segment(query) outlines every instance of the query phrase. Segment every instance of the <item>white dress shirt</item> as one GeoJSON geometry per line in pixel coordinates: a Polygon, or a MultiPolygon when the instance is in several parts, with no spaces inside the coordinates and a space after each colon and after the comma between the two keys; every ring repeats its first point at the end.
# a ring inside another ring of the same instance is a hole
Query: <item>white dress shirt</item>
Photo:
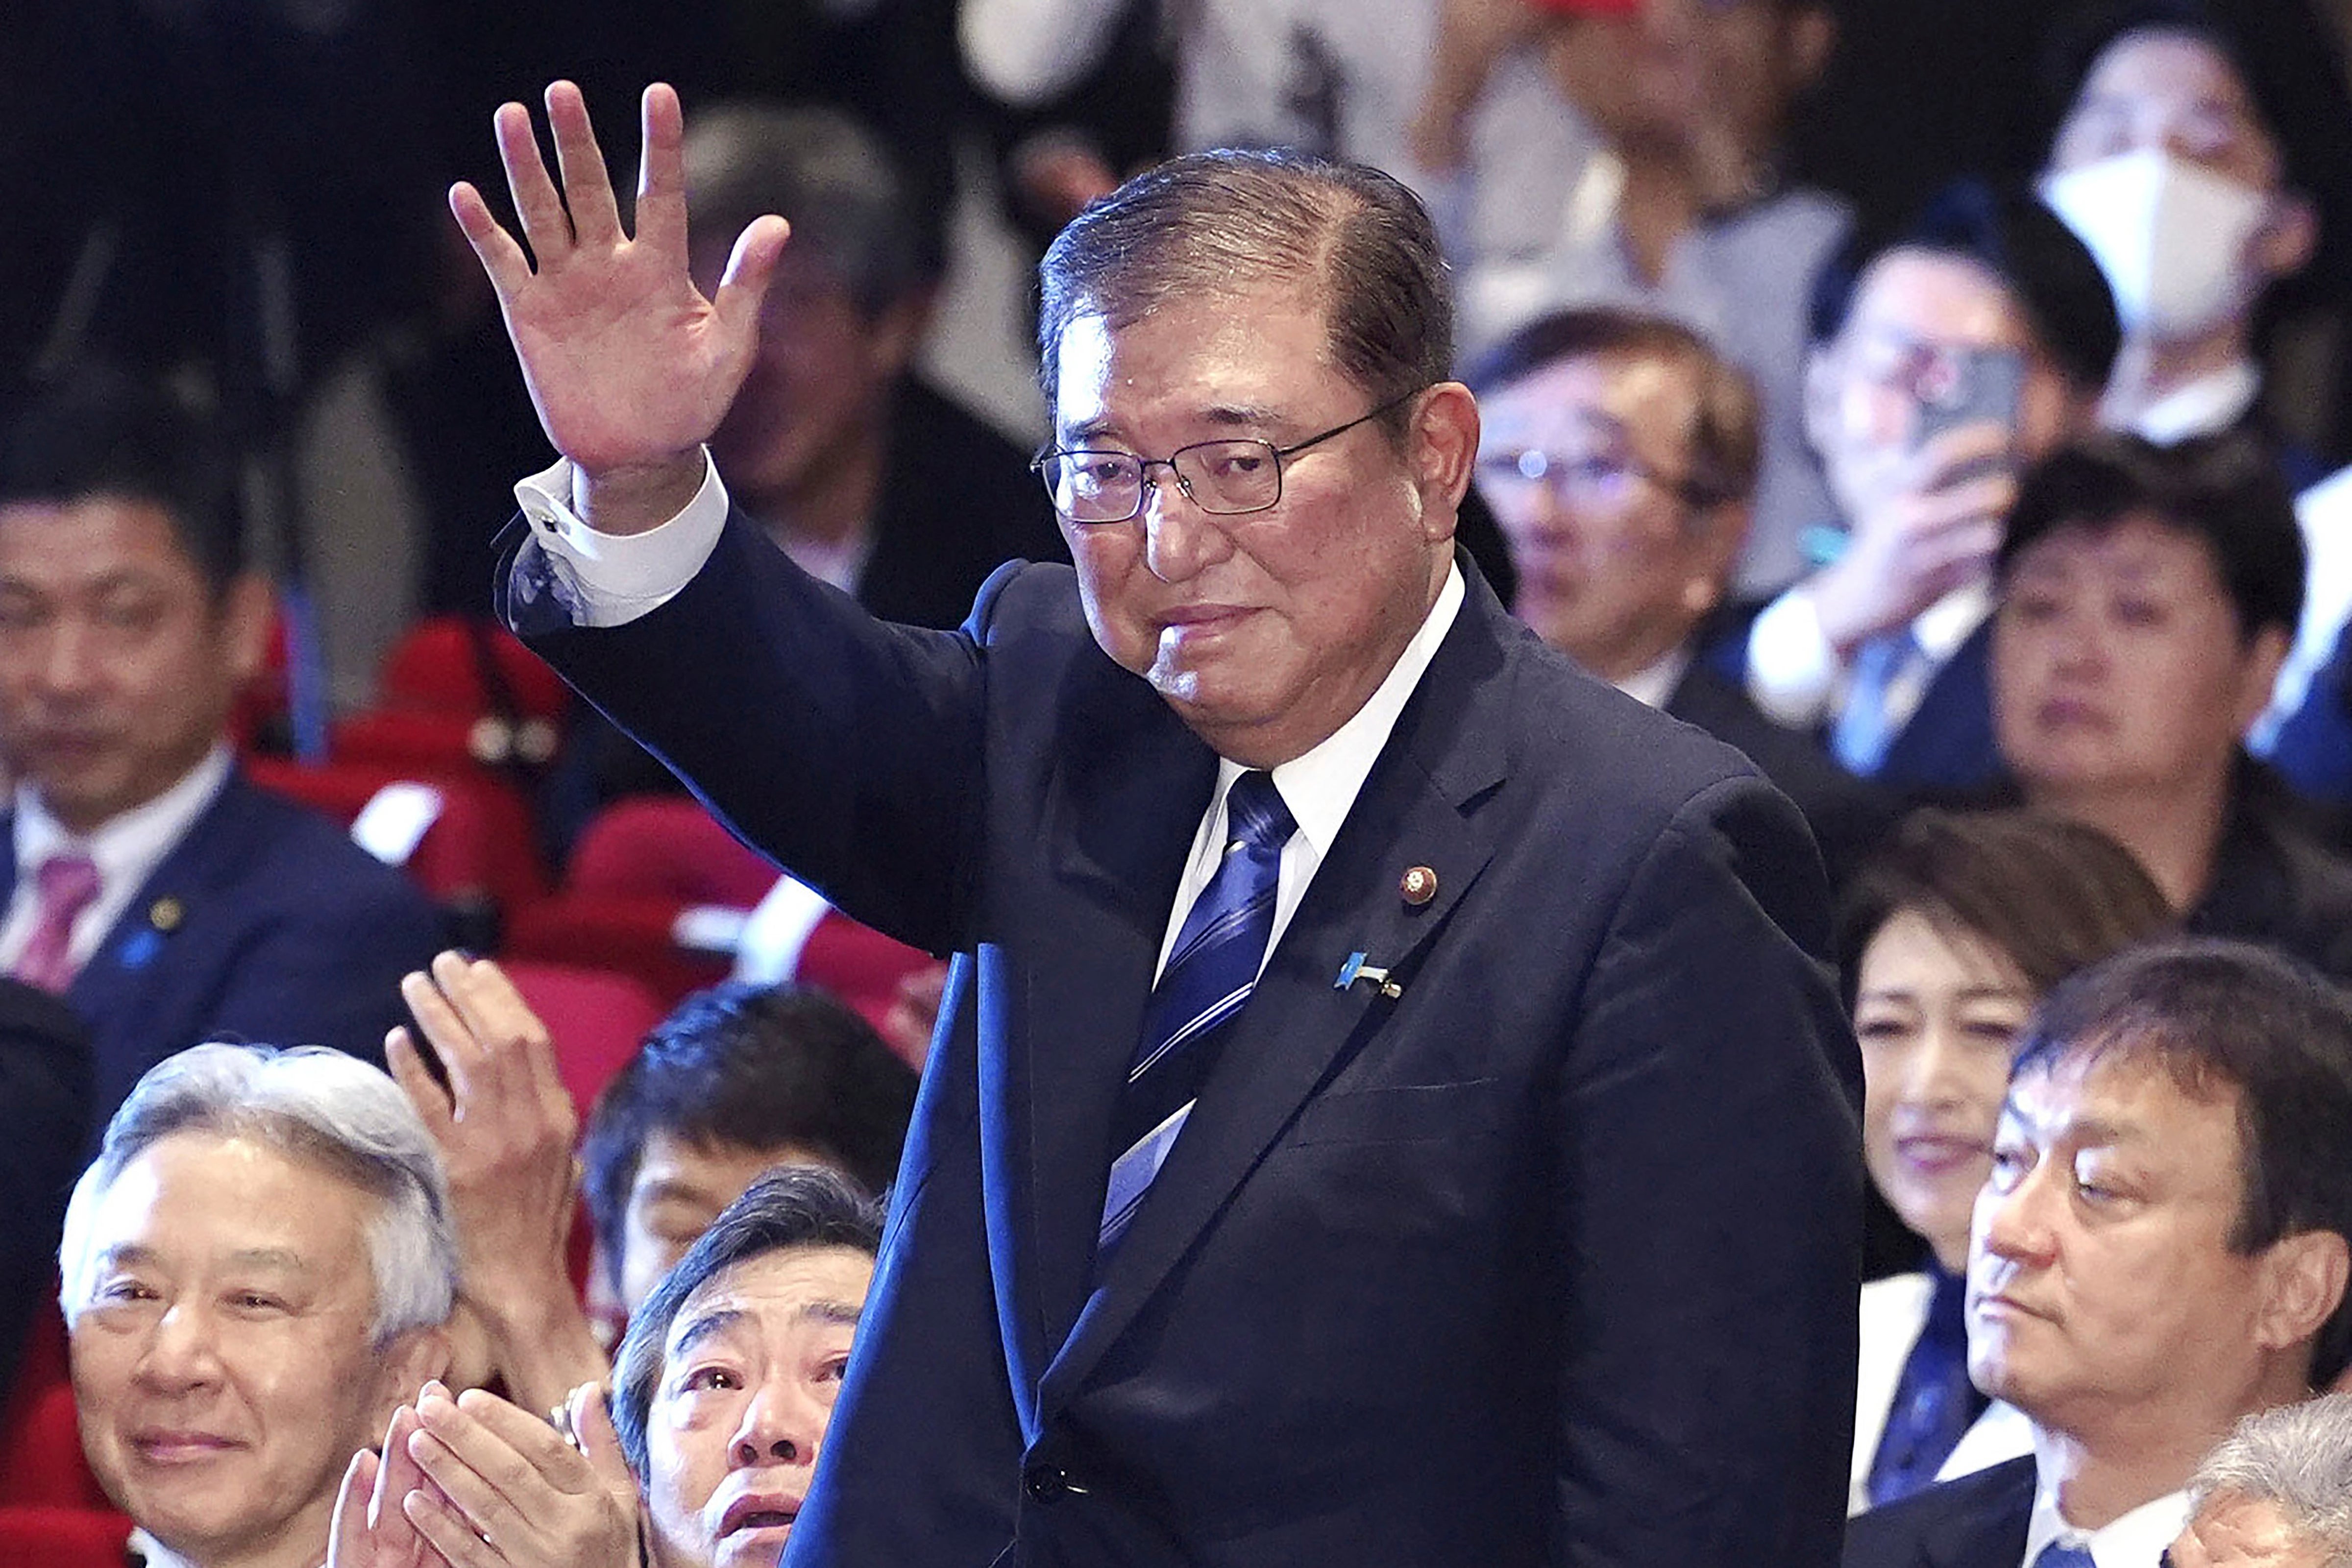
{"type": "Polygon", "coordinates": [[[2179,1535],[2189,1517],[2189,1504],[2186,1490],[2170,1493],[2134,1509],[2096,1531],[2084,1531],[2068,1523],[2060,1511],[2054,1491],[2046,1487],[2038,1491],[2030,1521],[2021,1568],[2031,1568],[2039,1553],[2054,1540],[2089,1552],[2097,1568],[2156,1568],[2163,1552],[2179,1535]]]}
{"type": "MultiPolygon", "coordinates": [[[[1818,611],[1809,591],[1802,585],[1780,595],[1757,618],[1748,638],[1747,685],[1751,697],[1767,716],[1788,727],[1808,728],[1834,721],[1845,700],[1849,672],[1821,627],[1818,611]]],[[[1911,680],[1888,695],[1889,727],[1898,733],[1916,708],[1928,685],[1992,611],[1994,598],[1989,580],[1958,587],[1918,615],[1911,626],[1923,660],[1911,680]]]]}
{"type": "MultiPolygon", "coordinates": [[[[723,483],[706,455],[703,484],[679,514],[655,528],[631,537],[598,534],[572,511],[572,467],[567,459],[516,485],[517,497],[558,583],[558,596],[577,625],[621,625],[665,603],[688,583],[716,547],[730,509],[723,483]]],[[[1338,832],[1410,696],[1459,612],[1467,590],[1457,568],[1451,568],[1435,602],[1386,677],[1359,711],[1318,746],[1273,769],[1273,782],[1299,828],[1284,848],[1269,955],[1338,832]]],[[[1163,966],[1187,914],[1213,873],[1223,837],[1226,794],[1244,767],[1221,760],[1218,781],[1201,820],[1163,939],[1160,961],[1163,966]]]]}
{"type": "Polygon", "coordinates": [[[86,838],[76,838],[45,809],[34,787],[19,784],[15,796],[13,831],[16,883],[0,927],[0,972],[14,972],[37,925],[37,870],[44,861],[57,854],[87,853],[100,875],[100,894],[76,916],[68,954],[75,969],[87,963],[136,894],[226,783],[234,765],[227,747],[218,744],[187,775],[156,798],[105,822],[86,838]]]}

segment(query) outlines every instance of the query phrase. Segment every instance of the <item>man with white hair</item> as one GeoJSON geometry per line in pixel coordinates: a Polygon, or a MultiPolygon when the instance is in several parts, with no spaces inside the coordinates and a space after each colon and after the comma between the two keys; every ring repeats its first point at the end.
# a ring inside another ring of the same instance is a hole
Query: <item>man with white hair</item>
{"type": "Polygon", "coordinates": [[[2192,1511],[2185,1530],[2166,1552],[2165,1568],[2340,1568],[2352,1563],[2352,1396],[2335,1394],[2250,1416],[2202,1462],[2189,1486],[2192,1511]]]}
{"type": "Polygon", "coordinates": [[[152,1568],[308,1568],[324,1559],[336,1489],[351,1455],[382,1432],[394,1406],[444,1370],[457,1261],[446,1186],[429,1133],[398,1087],[382,1071],[335,1051],[206,1044],[178,1053],[145,1073],[116,1114],[68,1205],[59,1258],[81,1437],[93,1471],[142,1532],[133,1542],[152,1568]]]}

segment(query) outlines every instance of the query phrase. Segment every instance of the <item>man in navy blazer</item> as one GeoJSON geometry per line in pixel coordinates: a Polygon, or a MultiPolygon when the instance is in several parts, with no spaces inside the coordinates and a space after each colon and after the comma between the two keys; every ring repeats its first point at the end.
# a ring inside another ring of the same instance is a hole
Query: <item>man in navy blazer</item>
{"type": "MultiPolygon", "coordinates": [[[[737,516],[698,446],[724,408],[784,225],[760,219],[710,303],[685,285],[675,96],[649,89],[636,236],[623,234],[577,91],[559,83],[547,98],[566,180],[560,198],[517,104],[498,127],[535,268],[469,186],[452,204],[496,285],[562,465],[520,486],[529,527],[500,575],[508,618],[748,834],[857,918],[956,959],[856,1354],[787,1558],[805,1563],[1825,1564],[1836,1558],[1851,1407],[1860,1207],[1856,1058],[1820,961],[1826,890],[1801,820],[1735,752],[1587,678],[1511,621],[1452,544],[1478,433],[1475,402],[1445,375],[1451,329],[1433,235],[1420,204],[1386,175],[1270,154],[1205,154],[1147,173],[1072,225],[1048,257],[1043,317],[1057,449],[1040,460],[1078,565],[1000,570],[958,632],[887,627],[791,566],[737,516]],[[1205,973],[1234,988],[1162,1033],[1167,1000],[1205,973]],[[1173,1112],[1134,1108],[1196,1057],[1188,1039],[1213,1047],[1173,1112]]],[[[793,1456],[751,1436],[736,1449],[747,1489],[793,1456]]]]}
{"type": "Polygon", "coordinates": [[[403,876],[363,853],[329,820],[250,786],[236,773],[226,737],[231,702],[260,660],[270,612],[268,586],[244,568],[232,465],[202,423],[158,392],[95,377],[49,392],[14,421],[0,444],[0,744],[17,785],[0,823],[11,852],[0,856],[0,970],[64,997],[92,1032],[91,1139],[147,1067],[184,1047],[213,1038],[332,1045],[381,1061],[383,1033],[402,1017],[398,977],[427,962],[442,938],[436,913],[403,876]]]}
{"type": "Polygon", "coordinates": [[[1821,733],[1847,768],[1902,791],[1971,789],[1998,775],[1986,676],[1990,564],[2021,468],[2095,424],[2101,393],[2121,340],[2112,297],[2094,257],[2055,215],[2022,192],[1963,182],[1946,191],[1911,227],[1892,238],[1859,239],[1819,279],[1807,381],[1806,426],[1843,517],[1823,540],[1830,563],[1769,601],[1726,650],[1726,663],[1764,712],[1779,723],[1821,733]]]}
{"type": "Polygon", "coordinates": [[[2339,1154],[2352,1135],[2352,1004],[2317,970],[2252,945],[2194,938],[2127,950],[2061,984],[2029,1021],[1995,1137],[1992,1173],[1975,1207],[1968,1285],[1969,1366],[1976,1385],[2031,1420],[2036,1454],[1933,1487],[1851,1521],[1846,1568],[2155,1568],[2189,1518],[2190,1473],[2242,1417],[2331,1386],[2352,1354],[2352,1185],[2339,1154]]]}

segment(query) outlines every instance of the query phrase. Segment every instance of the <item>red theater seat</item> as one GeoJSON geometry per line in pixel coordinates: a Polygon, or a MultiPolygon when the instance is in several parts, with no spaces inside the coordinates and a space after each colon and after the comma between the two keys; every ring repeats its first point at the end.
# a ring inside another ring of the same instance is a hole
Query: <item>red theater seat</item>
{"type": "Polygon", "coordinates": [[[682,903],[750,909],[764,896],[778,874],[773,865],[740,841],[695,800],[677,797],[648,796],[623,799],[605,809],[586,827],[574,848],[565,878],[565,890],[578,894],[669,898],[682,903]]]}

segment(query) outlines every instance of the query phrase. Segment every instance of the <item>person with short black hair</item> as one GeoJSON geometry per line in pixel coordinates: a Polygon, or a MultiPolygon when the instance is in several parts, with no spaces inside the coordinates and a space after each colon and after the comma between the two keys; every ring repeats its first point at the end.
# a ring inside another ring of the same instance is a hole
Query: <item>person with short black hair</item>
{"type": "Polygon", "coordinates": [[[388,1427],[383,1464],[355,1458],[339,1502],[336,1549],[327,1568],[408,1564],[415,1537],[453,1562],[467,1562],[478,1542],[496,1542],[499,1563],[526,1568],[771,1568],[788,1545],[820,1460],[873,1276],[883,1228],[881,1207],[837,1171],[797,1166],[766,1172],[724,1209],[642,1306],[620,1350],[609,1399],[595,1384],[582,1385],[551,1416],[571,1442],[512,1405],[476,1389],[456,1396],[433,1384],[388,1427]]]}
{"type": "Polygon", "coordinates": [[[240,685],[260,670],[273,612],[270,588],[245,561],[236,455],[210,422],[155,387],[94,374],[43,390],[0,434],[0,748],[17,784],[1,827],[14,847],[0,862],[0,969],[62,996],[89,1023],[94,1042],[93,1127],[100,1127],[143,1071],[173,1051],[215,1035],[328,1044],[380,1062],[383,1032],[398,1019],[397,979],[440,945],[440,921],[421,893],[320,815],[257,789],[236,770],[226,727],[240,685]]]}
{"type": "Polygon", "coordinates": [[[1844,1556],[1848,1568],[2154,1568],[2189,1515],[2189,1482],[2200,1461],[2244,1416],[2305,1399],[2339,1376],[2352,1350],[2352,1003],[2326,976],[2278,953],[2238,942],[2178,938],[2127,949],[2061,983],[2036,1009],[2015,1061],[1994,1142],[1992,1173],[1974,1205],[1967,1300],[1969,1371],[1980,1389],[2021,1409],[2034,1426],[2034,1454],[1930,1489],[1852,1521],[1844,1556]]]}
{"type": "Polygon", "coordinates": [[[2027,804],[2097,826],[2139,857],[2192,932],[2276,943],[2338,977],[2352,977],[2352,870],[2322,848],[2277,780],[2247,756],[2242,739],[2268,699],[2301,608],[2305,554],[2291,500],[2263,444],[2238,433],[2158,447],[2134,436],[2103,434],[2056,455],[2027,476],[1996,560],[2001,600],[1993,628],[1993,712],[2001,758],[2027,804]]]}
{"type": "Polygon", "coordinates": [[[1964,181],[1948,189],[1902,234],[1859,240],[1817,279],[1806,422],[1843,520],[1817,540],[1828,564],[1766,606],[1731,652],[1753,699],[1778,722],[1821,733],[1847,769],[1906,790],[1981,784],[1997,770],[1984,685],[1985,621],[1990,608],[1990,565],[2021,467],[2092,426],[2119,339],[2112,301],[2094,258],[2055,216],[2021,191],[1964,181]]]}
{"type": "Polygon", "coordinates": [[[785,1163],[834,1167],[871,1193],[884,1191],[896,1173],[915,1098],[916,1078],[856,1014],[819,991],[727,984],[690,996],[656,1028],[598,1097],[583,1139],[582,1187],[597,1239],[599,1260],[624,1310],[632,1315],[715,1217],[761,1169],[785,1163]]]}

